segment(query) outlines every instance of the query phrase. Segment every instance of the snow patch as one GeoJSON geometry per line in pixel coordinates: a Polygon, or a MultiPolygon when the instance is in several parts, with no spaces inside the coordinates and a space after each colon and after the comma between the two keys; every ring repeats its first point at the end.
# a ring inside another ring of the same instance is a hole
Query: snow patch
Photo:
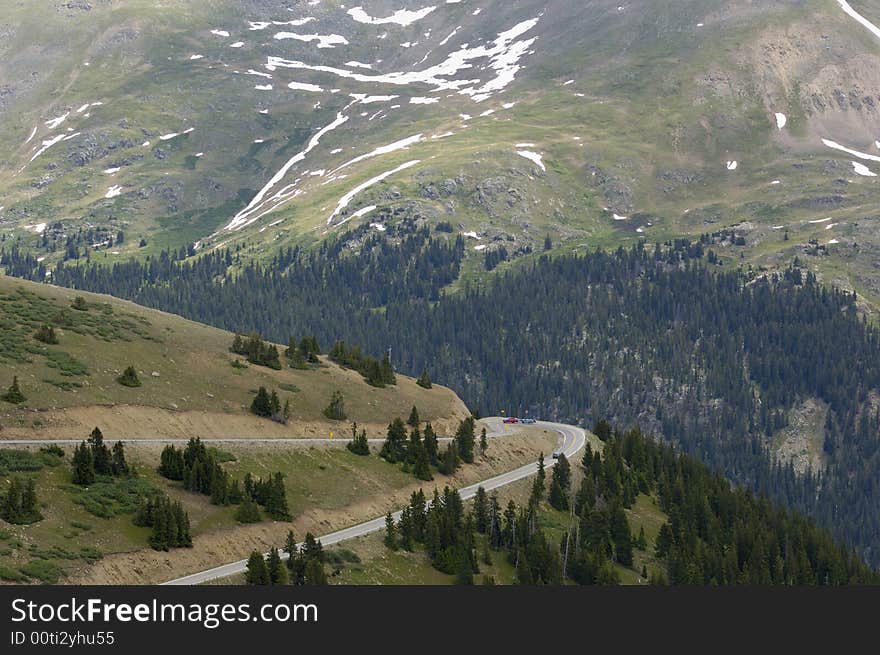
{"type": "Polygon", "coordinates": [[[105,195],[105,199],[110,199],[121,195],[122,191],[122,186],[114,185],[109,188],[105,195]]]}
{"type": "Polygon", "coordinates": [[[295,82],[291,82],[286,86],[292,90],[296,90],[312,92],[322,92],[325,90],[323,88],[317,85],[305,83],[295,82]]]}
{"type": "Polygon", "coordinates": [[[836,142],[823,138],[821,143],[830,148],[835,149],[865,160],[880,162],[880,157],[872,155],[848,148],[836,142]]]}
{"type": "Polygon", "coordinates": [[[865,27],[867,29],[876,37],[880,40],[880,28],[879,28],[867,19],[853,9],[851,5],[845,0],[837,0],[843,11],[865,27]]]}
{"type": "Polygon", "coordinates": [[[334,121],[320,129],[310,140],[306,148],[289,159],[275,174],[264,187],[260,190],[246,207],[235,215],[225,227],[224,230],[238,230],[259,219],[262,214],[252,217],[254,213],[261,210],[272,200],[287,200],[290,196],[290,185],[284,188],[267,201],[264,200],[266,196],[286,175],[293,166],[304,159],[314,148],[318,146],[322,137],[329,132],[335,129],[350,119],[342,113],[338,113],[334,121]]]}
{"type": "Polygon", "coordinates": [[[535,152],[526,150],[517,150],[517,154],[522,157],[528,159],[540,167],[542,171],[546,171],[546,168],[543,162],[543,157],[535,152]]]}
{"type": "Polygon", "coordinates": [[[61,116],[47,121],[44,123],[50,128],[48,129],[53,130],[66,120],[70,113],[69,111],[61,116]]]}
{"type": "Polygon", "coordinates": [[[216,29],[212,29],[210,32],[214,35],[222,37],[228,37],[231,35],[228,31],[216,29]]]}
{"type": "Polygon", "coordinates": [[[866,166],[858,162],[852,161],[854,172],[858,175],[868,177],[877,177],[877,174],[875,173],[866,166]]]}
{"type": "Polygon", "coordinates": [[[356,21],[361,23],[377,25],[382,24],[397,24],[403,26],[407,26],[423,18],[433,12],[437,7],[431,6],[415,11],[403,9],[397,10],[390,16],[379,18],[373,17],[366,13],[362,7],[358,6],[348,10],[348,14],[356,21]]]}
{"type": "Polygon", "coordinates": [[[410,100],[410,104],[423,105],[431,104],[435,104],[439,102],[439,98],[419,97],[411,97],[410,100]]]}
{"type": "Polygon", "coordinates": [[[103,171],[104,174],[112,175],[120,171],[122,169],[119,167],[111,167],[113,168],[108,168],[104,170],[103,171]]]}
{"type": "Polygon", "coordinates": [[[335,174],[347,167],[365,160],[407,148],[423,140],[423,135],[419,133],[384,146],[379,147],[368,153],[354,158],[334,169],[331,174],[335,174]]]}
{"type": "Polygon", "coordinates": [[[343,36],[335,34],[326,35],[314,34],[309,34],[305,35],[289,32],[279,32],[274,35],[273,39],[280,40],[291,39],[309,43],[316,40],[318,49],[333,48],[338,45],[347,45],[350,43],[343,36]]]}
{"type": "Polygon", "coordinates": [[[775,115],[776,123],[778,130],[782,130],[786,126],[787,122],[787,117],[784,113],[780,113],[776,112],[775,115]]]}
{"type": "Polygon", "coordinates": [[[726,166],[727,170],[732,171],[736,170],[738,167],[738,163],[736,160],[734,160],[726,162],[726,166]]]}
{"type": "MultiPolygon", "coordinates": [[[[328,226],[332,223],[333,218],[343,211],[355,196],[364,190],[380,182],[397,173],[412,167],[420,163],[420,160],[412,160],[374,177],[359,185],[343,196],[338,203],[336,208],[327,221],[328,226]]],[[[351,218],[339,222],[339,226],[351,218]]]]}

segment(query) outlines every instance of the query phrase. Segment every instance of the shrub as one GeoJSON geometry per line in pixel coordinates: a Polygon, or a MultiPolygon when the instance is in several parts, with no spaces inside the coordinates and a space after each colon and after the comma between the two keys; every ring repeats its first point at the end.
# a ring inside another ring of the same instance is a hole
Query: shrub
{"type": "Polygon", "coordinates": [[[34,338],[39,341],[48,344],[58,344],[58,339],[54,329],[50,324],[43,324],[38,329],[34,335],[34,338]]]}
{"type": "Polygon", "coordinates": [[[117,382],[122,385],[128,387],[140,387],[141,383],[133,366],[128,366],[121,375],[117,378],[117,382]]]}
{"type": "Polygon", "coordinates": [[[55,563],[41,559],[37,559],[29,562],[19,569],[23,574],[30,578],[34,578],[48,584],[52,584],[56,583],[62,572],[61,568],[55,563]]]}

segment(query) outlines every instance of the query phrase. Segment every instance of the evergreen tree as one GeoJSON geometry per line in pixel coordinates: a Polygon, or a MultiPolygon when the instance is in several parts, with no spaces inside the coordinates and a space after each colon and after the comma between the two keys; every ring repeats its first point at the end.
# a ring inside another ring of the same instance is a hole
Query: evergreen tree
{"type": "Polygon", "coordinates": [[[14,404],[22,404],[26,399],[19,386],[17,376],[14,376],[12,383],[6,393],[0,396],[4,401],[14,404]]]}
{"type": "Polygon", "coordinates": [[[263,557],[258,551],[254,550],[250,555],[246,567],[246,583],[252,585],[270,585],[269,572],[265,561],[263,557]]]}
{"type": "Polygon", "coordinates": [[[417,380],[417,384],[421,387],[427,389],[432,389],[432,383],[430,377],[428,373],[427,368],[424,368],[421,373],[417,380]]]}
{"type": "Polygon", "coordinates": [[[449,442],[446,449],[443,454],[442,459],[439,465],[439,471],[445,475],[453,475],[459,467],[459,458],[457,446],[455,440],[449,442]]]}
{"type": "Polygon", "coordinates": [[[611,510],[610,525],[610,532],[614,547],[615,558],[617,562],[624,566],[631,567],[633,561],[632,536],[626,515],[622,505],[616,503],[611,510]]]}
{"type": "Polygon", "coordinates": [[[550,492],[548,500],[552,507],[559,510],[567,510],[569,506],[570,480],[571,475],[570,470],[570,465],[564,453],[560,453],[559,457],[555,466],[553,467],[550,492]]]}
{"type": "Polygon", "coordinates": [[[407,425],[413,428],[418,428],[420,424],[420,418],[419,413],[417,407],[413,405],[411,412],[407,421],[407,425]]]}
{"type": "Polygon", "coordinates": [[[484,426],[481,431],[480,440],[480,451],[482,456],[486,455],[488,449],[488,445],[487,432],[484,426]]]}
{"type": "Polygon", "coordinates": [[[386,530],[383,542],[388,549],[392,550],[397,550],[398,547],[395,524],[392,516],[390,512],[387,512],[385,519],[385,524],[386,530]]]}
{"type": "Polygon", "coordinates": [[[73,483],[78,485],[87,486],[95,483],[95,471],[92,452],[84,440],[79,446],[75,447],[72,459],[72,463],[73,483]]]}
{"type": "Polygon", "coordinates": [[[326,417],[332,420],[345,420],[346,416],[344,405],[344,401],[342,393],[338,390],[333,392],[330,402],[323,412],[326,417]]]}
{"type": "Polygon", "coordinates": [[[439,462],[439,445],[437,437],[430,422],[428,422],[425,427],[423,441],[430,465],[433,466],[438,466],[439,462]]]}
{"type": "Polygon", "coordinates": [[[117,441],[113,446],[111,460],[111,474],[115,476],[128,476],[130,473],[130,469],[125,457],[124,451],[124,447],[121,441],[117,441]]]}
{"type": "Polygon", "coordinates": [[[96,475],[111,475],[113,471],[111,454],[109,450],[103,442],[103,435],[99,428],[95,427],[89,436],[88,441],[91,451],[93,463],[93,467],[96,475]]]}
{"type": "Polygon", "coordinates": [[[474,518],[476,531],[484,535],[489,528],[489,503],[487,494],[484,488],[480,485],[476,492],[474,500],[474,518]]]}
{"type": "Polygon", "coordinates": [[[370,450],[366,432],[364,429],[358,434],[357,423],[352,423],[352,440],[347,445],[347,449],[351,452],[357,455],[366,456],[370,455],[370,450]]]}
{"type": "Polygon", "coordinates": [[[266,566],[270,585],[284,585],[288,584],[289,578],[287,568],[283,564],[278,549],[272,546],[266,558],[266,566]]]}
{"type": "Polygon", "coordinates": [[[286,554],[287,552],[288,558],[287,563],[288,569],[292,569],[292,561],[298,553],[297,543],[294,534],[292,530],[288,530],[283,549],[286,554]]]}
{"type": "Polygon", "coordinates": [[[266,388],[262,386],[260,386],[257,393],[252,402],[250,410],[253,414],[263,417],[271,417],[273,412],[272,400],[266,388]]]}
{"type": "Polygon", "coordinates": [[[460,422],[455,438],[457,445],[459,458],[466,463],[473,463],[474,457],[475,433],[474,435],[475,425],[473,417],[468,417],[460,422]]]}
{"type": "Polygon", "coordinates": [[[405,460],[406,448],[406,429],[403,421],[399,418],[395,418],[388,427],[386,439],[380,452],[380,457],[391,463],[396,463],[405,460]]]}
{"type": "Polygon", "coordinates": [[[29,478],[23,483],[16,475],[9,480],[9,486],[4,497],[0,495],[0,518],[12,524],[30,524],[42,520],[43,516],[39,511],[34,479],[29,478]]]}

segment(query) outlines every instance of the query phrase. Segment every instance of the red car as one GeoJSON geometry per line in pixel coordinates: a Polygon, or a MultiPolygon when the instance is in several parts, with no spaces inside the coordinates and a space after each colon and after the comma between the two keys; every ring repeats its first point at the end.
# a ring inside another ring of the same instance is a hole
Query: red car
{"type": "Polygon", "coordinates": [[[503,423],[508,424],[514,424],[519,423],[519,419],[515,417],[508,417],[503,419],[503,423]]]}

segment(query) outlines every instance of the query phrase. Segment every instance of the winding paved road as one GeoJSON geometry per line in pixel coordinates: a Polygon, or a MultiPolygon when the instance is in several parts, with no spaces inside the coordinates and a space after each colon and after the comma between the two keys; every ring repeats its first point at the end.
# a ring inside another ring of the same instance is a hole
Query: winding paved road
{"type": "MultiPolygon", "coordinates": [[[[537,462],[535,462],[458,490],[463,500],[472,499],[479,487],[483,487],[487,492],[534,475],[537,471],[537,462]]],[[[560,436],[559,450],[565,453],[566,457],[571,458],[583,448],[586,442],[586,432],[580,427],[540,421],[534,426],[556,431],[560,436]]],[[[193,585],[231,576],[246,570],[247,560],[245,559],[179,578],[163,583],[167,585],[193,585]]],[[[347,540],[383,530],[385,526],[385,516],[372,520],[319,537],[322,544],[328,546],[347,540]]],[[[490,418],[483,421],[492,431],[491,436],[496,438],[501,437],[507,432],[501,418],[490,418]]],[[[548,458],[545,463],[548,468],[556,465],[556,459],[548,458]]],[[[400,520],[401,511],[391,514],[396,521],[400,520]]],[[[330,441],[328,440],[289,440],[301,443],[311,441],[330,441]]],[[[334,440],[335,444],[344,440],[334,440]]]]}

